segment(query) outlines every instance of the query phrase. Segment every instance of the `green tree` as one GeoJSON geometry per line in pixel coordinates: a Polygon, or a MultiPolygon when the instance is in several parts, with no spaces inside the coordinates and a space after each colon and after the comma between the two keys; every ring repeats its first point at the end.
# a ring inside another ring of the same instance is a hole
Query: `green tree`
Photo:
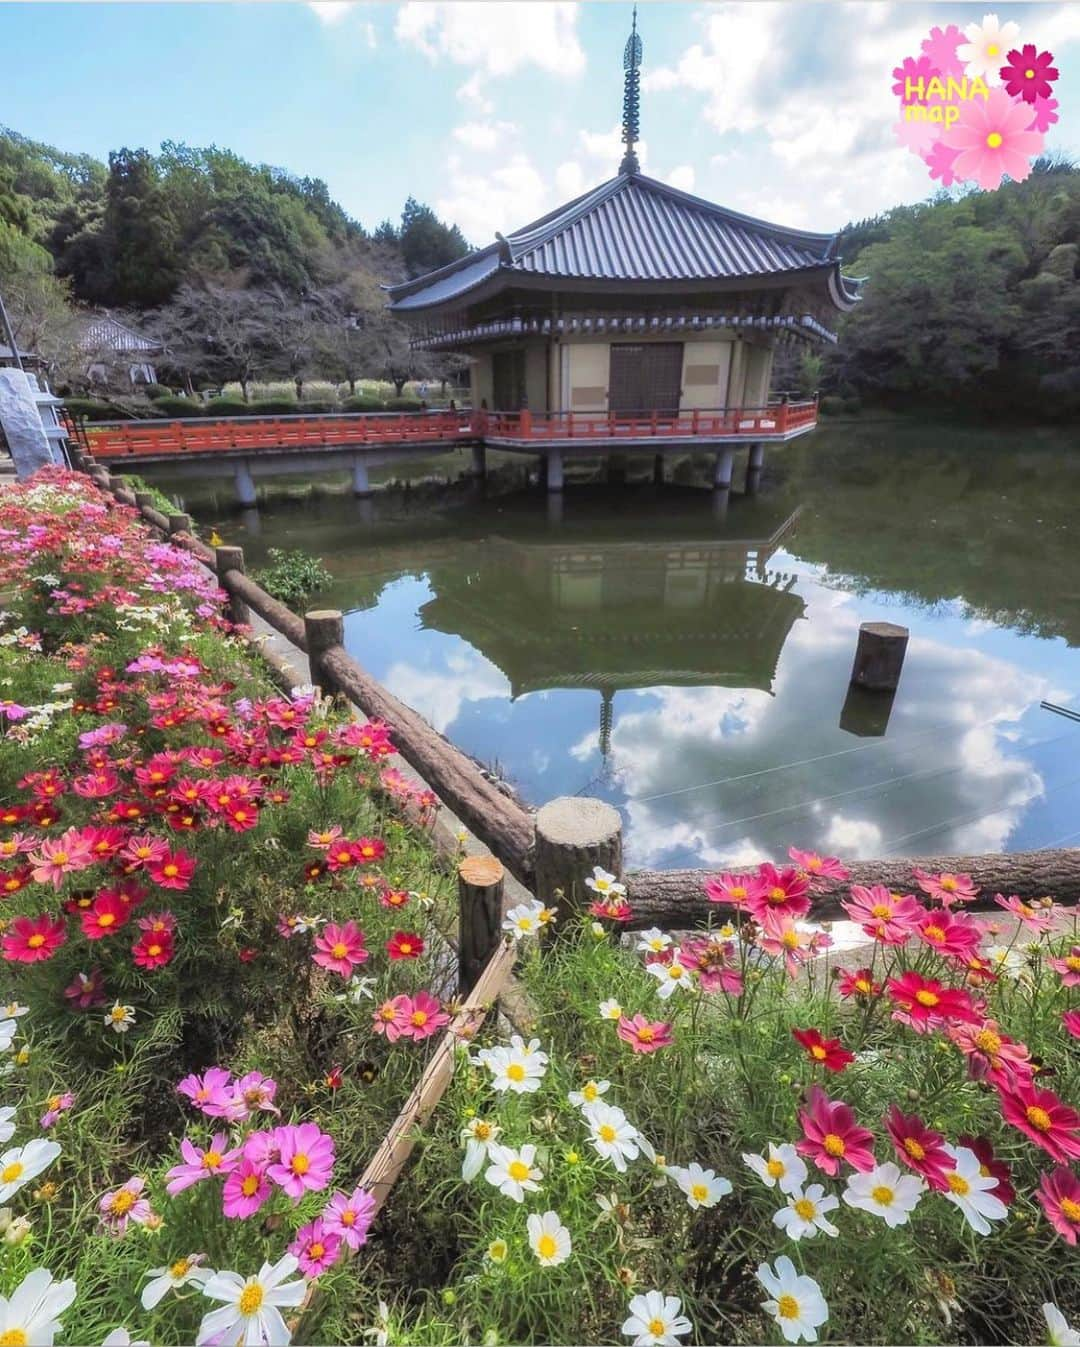
{"type": "Polygon", "coordinates": [[[163,302],[171,296],[179,280],[176,223],[161,185],[156,164],[146,150],[123,150],[110,154],[103,228],[104,245],[108,258],[108,269],[100,278],[108,290],[95,296],[98,301],[145,307],[163,302]]]}
{"type": "Polygon", "coordinates": [[[403,211],[399,239],[399,243],[407,276],[414,277],[444,266],[462,257],[470,250],[458,226],[448,227],[439,220],[431,208],[418,202],[411,195],[407,200],[403,211]]]}

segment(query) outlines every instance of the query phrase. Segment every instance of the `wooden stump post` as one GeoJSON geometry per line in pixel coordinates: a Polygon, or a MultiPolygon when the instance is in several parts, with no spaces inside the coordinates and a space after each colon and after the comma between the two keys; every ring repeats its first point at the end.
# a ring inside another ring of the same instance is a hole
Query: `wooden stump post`
{"type": "Polygon", "coordinates": [[[504,868],[498,859],[489,855],[465,857],[458,867],[459,924],[459,992],[463,997],[471,990],[502,939],[501,925],[503,916],[504,868]]]}
{"type": "Polygon", "coordinates": [[[899,681],[910,633],[906,627],[886,622],[861,623],[850,681],[853,685],[873,691],[895,691],[899,681]]]}
{"type": "Polygon", "coordinates": [[[619,879],[622,868],[621,820],[617,810],[600,800],[578,797],[561,797],[543,806],[537,813],[535,823],[535,894],[546,905],[557,905],[561,923],[586,908],[593,898],[584,882],[598,865],[619,879]]]}
{"type": "Polygon", "coordinates": [[[304,614],[305,641],[307,646],[311,683],[328,696],[332,696],[335,690],[332,681],[323,668],[322,655],[333,647],[344,645],[344,634],[343,615],[341,610],[312,610],[304,614]]]}
{"type": "Polygon", "coordinates": [[[135,491],[135,498],[136,507],[141,511],[148,509],[154,508],[154,494],[148,491],[135,491]]]}
{"type": "MultiPolygon", "coordinates": [[[[245,565],[243,549],[236,546],[220,546],[215,549],[215,569],[224,589],[224,578],[229,571],[245,574],[245,565]]],[[[247,625],[250,621],[250,614],[247,604],[241,599],[229,592],[228,611],[229,620],[238,625],[247,625]]]]}
{"type": "Polygon", "coordinates": [[[192,533],[192,521],[189,514],[176,512],[178,513],[171,513],[167,516],[170,537],[183,532],[192,533]]]}

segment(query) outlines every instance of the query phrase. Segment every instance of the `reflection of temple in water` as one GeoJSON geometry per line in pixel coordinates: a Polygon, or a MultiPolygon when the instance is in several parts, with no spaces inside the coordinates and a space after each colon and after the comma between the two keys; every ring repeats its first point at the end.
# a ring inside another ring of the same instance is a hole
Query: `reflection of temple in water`
{"type": "Polygon", "coordinates": [[[797,511],[767,538],[748,540],[717,538],[628,542],[553,537],[526,541],[497,537],[475,544],[473,565],[430,566],[427,577],[435,596],[419,610],[423,626],[462,637],[501,670],[510,684],[512,697],[539,690],[589,688],[601,693],[600,732],[602,752],[607,756],[615,692],[662,686],[716,686],[752,688],[770,692],[783,643],[806,605],[793,590],[796,576],[771,567],[769,561],[793,526],[797,511]]]}

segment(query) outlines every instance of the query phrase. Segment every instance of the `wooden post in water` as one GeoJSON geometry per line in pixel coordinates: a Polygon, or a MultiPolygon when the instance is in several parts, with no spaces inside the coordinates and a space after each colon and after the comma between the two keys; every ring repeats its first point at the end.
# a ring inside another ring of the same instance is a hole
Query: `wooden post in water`
{"type": "MultiPolygon", "coordinates": [[[[219,580],[224,584],[224,578],[230,570],[241,574],[245,574],[245,562],[242,548],[235,546],[218,546],[215,550],[215,567],[219,580]]],[[[247,625],[250,621],[250,613],[247,605],[242,599],[230,593],[228,608],[229,620],[238,625],[247,625]]]]}
{"type": "Polygon", "coordinates": [[[850,681],[853,685],[873,691],[895,691],[899,681],[909,639],[909,632],[906,627],[886,622],[861,623],[850,681]]]}
{"type": "Polygon", "coordinates": [[[550,906],[557,905],[561,922],[586,908],[591,899],[585,880],[591,877],[595,867],[601,867],[619,879],[622,868],[621,820],[617,810],[600,800],[580,797],[561,797],[541,807],[535,819],[535,894],[542,902],[550,906]]]}
{"type": "Polygon", "coordinates": [[[458,868],[459,926],[459,992],[463,997],[471,990],[502,939],[503,900],[505,871],[500,861],[491,855],[478,855],[464,858],[458,868]]]}
{"type": "Polygon", "coordinates": [[[313,610],[304,614],[305,641],[307,646],[311,682],[327,696],[332,696],[335,690],[332,682],[322,666],[322,655],[330,649],[344,644],[343,613],[339,610],[313,610]]]}

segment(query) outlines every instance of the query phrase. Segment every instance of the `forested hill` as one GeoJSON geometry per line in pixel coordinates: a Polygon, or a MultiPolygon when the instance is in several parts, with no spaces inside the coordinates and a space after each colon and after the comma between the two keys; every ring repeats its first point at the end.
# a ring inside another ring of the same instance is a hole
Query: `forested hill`
{"type": "Polygon", "coordinates": [[[868,277],[862,302],[842,323],[840,345],[827,357],[823,386],[839,393],[911,407],[954,405],[977,414],[1011,413],[1059,418],[1080,416],[1080,170],[1068,163],[1044,159],[1024,182],[1008,182],[993,192],[972,192],[956,200],[943,193],[930,202],[896,208],[881,216],[846,227],[841,241],[847,272],[868,277]]]}

